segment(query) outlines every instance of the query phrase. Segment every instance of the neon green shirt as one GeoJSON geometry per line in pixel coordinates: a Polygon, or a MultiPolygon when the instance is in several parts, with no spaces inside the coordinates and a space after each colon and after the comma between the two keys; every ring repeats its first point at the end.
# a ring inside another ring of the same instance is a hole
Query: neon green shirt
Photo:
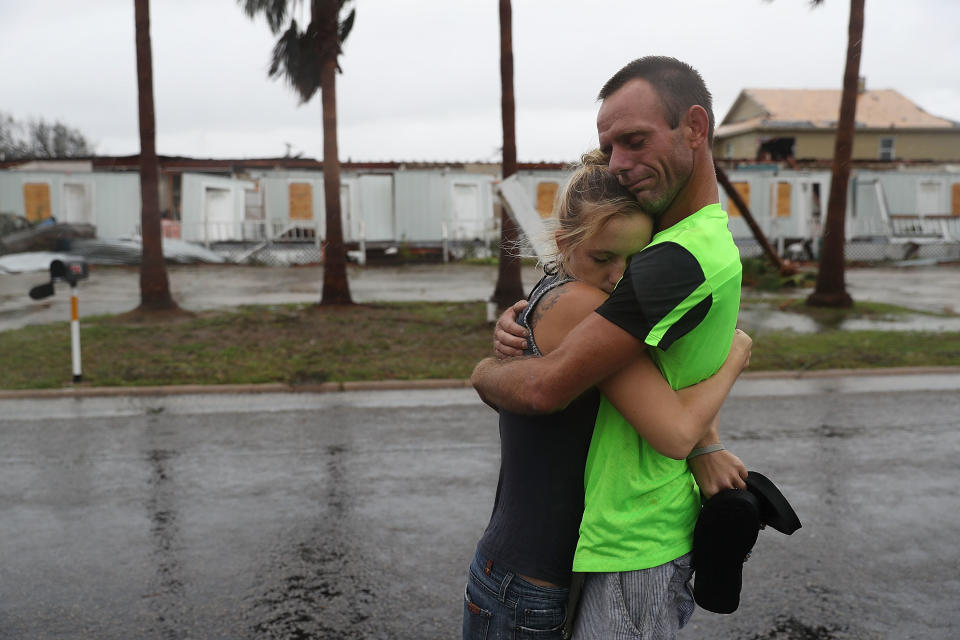
{"type": "MultiPolygon", "coordinates": [[[[617,288],[597,312],[647,344],[651,356],[674,390],[692,385],[714,374],[723,363],[731,345],[739,310],[741,267],[739,254],[727,226],[727,215],[718,204],[711,204],[656,235],[649,246],[633,258],[617,288]]],[[[692,533],[700,508],[699,491],[685,460],[675,460],[660,454],[644,441],[605,397],[601,402],[585,468],[585,507],[573,569],[582,572],[627,571],[654,567],[676,559],[692,550],[692,533]]]]}

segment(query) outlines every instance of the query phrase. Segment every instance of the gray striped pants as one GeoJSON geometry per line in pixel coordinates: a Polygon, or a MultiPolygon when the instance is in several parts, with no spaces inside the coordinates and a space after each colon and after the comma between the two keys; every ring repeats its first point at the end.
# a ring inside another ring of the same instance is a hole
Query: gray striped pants
{"type": "Polygon", "coordinates": [[[687,554],[671,562],[648,569],[615,573],[586,573],[575,624],[573,640],[662,640],[675,638],[679,630],[689,621],[695,606],[689,582],[692,575],[691,554],[687,554]]]}

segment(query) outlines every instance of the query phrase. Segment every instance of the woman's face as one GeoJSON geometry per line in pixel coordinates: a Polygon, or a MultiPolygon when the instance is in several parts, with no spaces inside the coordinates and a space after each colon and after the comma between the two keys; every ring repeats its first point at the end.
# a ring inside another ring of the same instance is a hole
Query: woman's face
{"type": "Polygon", "coordinates": [[[624,272],[628,257],[640,251],[649,243],[652,236],[652,222],[649,216],[638,214],[613,217],[608,220],[600,230],[588,238],[565,257],[565,271],[576,279],[611,293],[624,272]]]}

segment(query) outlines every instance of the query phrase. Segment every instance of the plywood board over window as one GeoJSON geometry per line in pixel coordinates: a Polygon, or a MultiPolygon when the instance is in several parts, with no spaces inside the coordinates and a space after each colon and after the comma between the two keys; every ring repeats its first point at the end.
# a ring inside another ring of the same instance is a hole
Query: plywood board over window
{"type": "Polygon", "coordinates": [[[24,195],[25,217],[29,222],[38,222],[52,217],[51,206],[51,200],[49,184],[43,183],[26,183],[23,185],[24,195]]]}
{"type": "Polygon", "coordinates": [[[792,185],[788,182],[777,182],[776,189],[776,196],[775,217],[789,217],[791,214],[791,197],[792,185]]]}
{"type": "Polygon", "coordinates": [[[549,218],[553,213],[553,208],[558,188],[558,184],[554,182],[539,182],[537,186],[537,210],[541,218],[549,218]]]}
{"type": "MultiPolygon", "coordinates": [[[[732,182],[733,187],[741,197],[746,205],[749,206],[750,202],[750,182],[732,182]]],[[[727,212],[730,217],[741,217],[742,215],[740,210],[731,198],[728,197],[727,212]]]]}
{"type": "Polygon", "coordinates": [[[294,183],[289,184],[289,215],[290,219],[301,220],[313,220],[313,209],[312,186],[310,183],[294,183]]]}
{"type": "Polygon", "coordinates": [[[956,183],[953,183],[951,189],[951,214],[954,216],[960,216],[960,182],[956,183]]]}

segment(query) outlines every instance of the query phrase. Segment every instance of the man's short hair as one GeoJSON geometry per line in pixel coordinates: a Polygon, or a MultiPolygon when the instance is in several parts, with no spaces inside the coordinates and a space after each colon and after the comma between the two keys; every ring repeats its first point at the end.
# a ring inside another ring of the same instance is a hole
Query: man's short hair
{"type": "Polygon", "coordinates": [[[675,58],[663,56],[648,56],[634,60],[626,65],[610,78],[600,91],[598,99],[604,100],[621,88],[631,80],[643,79],[650,83],[657,92],[665,110],[665,119],[671,128],[676,128],[680,123],[681,118],[691,106],[698,105],[704,108],[708,115],[708,144],[712,147],[715,121],[712,106],[712,97],[701,76],[693,67],[675,58]]]}

